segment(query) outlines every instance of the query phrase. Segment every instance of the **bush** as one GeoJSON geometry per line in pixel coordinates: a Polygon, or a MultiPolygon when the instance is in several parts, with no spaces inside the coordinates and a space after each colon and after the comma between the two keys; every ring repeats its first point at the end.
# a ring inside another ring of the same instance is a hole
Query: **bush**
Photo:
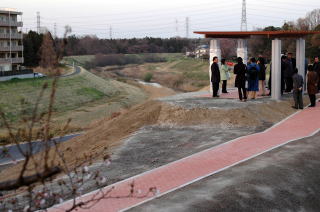
{"type": "Polygon", "coordinates": [[[153,76],[153,74],[149,72],[150,73],[146,73],[144,77],[144,81],[146,82],[150,82],[153,76]]]}

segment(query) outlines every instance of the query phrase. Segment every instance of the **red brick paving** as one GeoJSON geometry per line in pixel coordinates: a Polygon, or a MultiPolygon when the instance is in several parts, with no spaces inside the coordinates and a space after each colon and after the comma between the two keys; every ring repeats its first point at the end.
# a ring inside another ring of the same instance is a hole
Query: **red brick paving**
{"type": "MultiPolygon", "coordinates": [[[[209,149],[158,168],[126,180],[117,183],[104,188],[105,192],[113,186],[116,188],[111,192],[111,196],[125,195],[129,193],[130,188],[129,184],[134,181],[136,190],[146,191],[151,187],[155,186],[160,191],[160,195],[166,193],[220,171],[231,166],[254,157],[265,152],[297,139],[310,136],[320,129],[320,106],[313,108],[309,108],[297,113],[275,126],[264,132],[242,137],[218,146],[209,149]]],[[[88,210],[79,210],[77,211],[106,212],[123,210],[155,197],[151,195],[147,198],[136,198],[108,199],[102,200],[88,210]]],[[[61,211],[59,208],[66,208],[72,203],[68,202],[55,208],[48,209],[50,212],[61,211]]],[[[90,199],[94,193],[81,197],[84,199],[90,199]]]]}

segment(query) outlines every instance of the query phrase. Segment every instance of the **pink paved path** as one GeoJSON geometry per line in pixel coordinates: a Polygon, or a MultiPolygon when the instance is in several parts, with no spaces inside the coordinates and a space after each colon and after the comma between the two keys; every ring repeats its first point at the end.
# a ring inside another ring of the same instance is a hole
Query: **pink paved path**
{"type": "MultiPolygon", "coordinates": [[[[150,171],[104,188],[106,191],[112,186],[116,188],[110,193],[114,196],[128,194],[130,189],[129,185],[134,179],[135,189],[139,189],[146,192],[150,187],[155,186],[159,189],[161,195],[172,191],[223,170],[231,166],[235,165],[285,144],[291,141],[310,136],[319,131],[320,127],[320,106],[313,108],[309,108],[295,114],[264,132],[242,137],[215,147],[209,149],[163,166],[150,171]]],[[[140,198],[110,199],[102,200],[90,209],[84,211],[101,212],[107,212],[123,210],[154,198],[151,194],[149,198],[140,198]]],[[[51,209],[48,211],[62,211],[57,208],[65,208],[71,203],[69,202],[51,209]]],[[[83,200],[91,198],[95,191],[83,197],[83,200]]]]}

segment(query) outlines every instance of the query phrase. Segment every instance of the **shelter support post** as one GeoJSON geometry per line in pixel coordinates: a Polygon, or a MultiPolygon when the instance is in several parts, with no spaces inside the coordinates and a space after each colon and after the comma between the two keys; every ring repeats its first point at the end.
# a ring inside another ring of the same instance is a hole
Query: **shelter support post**
{"type": "Polygon", "coordinates": [[[211,76],[211,66],[213,62],[213,57],[217,56],[220,62],[221,58],[221,53],[220,40],[216,39],[212,39],[211,41],[210,39],[210,44],[209,61],[209,72],[210,88],[210,93],[212,93],[212,89],[211,76]]]}
{"type": "Polygon", "coordinates": [[[272,91],[272,99],[275,100],[280,100],[281,98],[281,40],[277,39],[272,40],[272,83],[271,81],[272,84],[271,89],[272,87],[271,93],[272,91]]]}
{"type": "Polygon", "coordinates": [[[301,38],[300,38],[296,40],[296,64],[299,74],[303,76],[304,82],[306,77],[305,62],[305,39],[301,38]]]}
{"type": "Polygon", "coordinates": [[[247,40],[242,39],[238,39],[237,42],[237,57],[241,57],[243,60],[244,64],[247,64],[248,58],[247,40]]]}

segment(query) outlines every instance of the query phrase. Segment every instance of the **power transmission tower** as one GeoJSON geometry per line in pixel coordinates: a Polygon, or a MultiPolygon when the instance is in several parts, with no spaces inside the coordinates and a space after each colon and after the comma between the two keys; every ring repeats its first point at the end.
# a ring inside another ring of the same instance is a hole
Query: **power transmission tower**
{"type": "Polygon", "coordinates": [[[40,12],[37,12],[37,33],[40,34],[40,12]]]}
{"type": "Polygon", "coordinates": [[[178,26],[178,19],[175,19],[175,26],[176,34],[177,38],[179,35],[178,29],[179,31],[178,26]]]}
{"type": "Polygon", "coordinates": [[[186,38],[189,38],[189,17],[186,17],[186,38]]]}
{"type": "Polygon", "coordinates": [[[247,24],[246,9],[246,0],[243,0],[242,5],[242,11],[241,26],[241,31],[247,31],[247,24]]]}
{"type": "Polygon", "coordinates": [[[112,26],[110,26],[109,29],[109,38],[112,39],[112,26]]]}
{"type": "Polygon", "coordinates": [[[57,25],[58,24],[54,23],[54,38],[57,38],[57,25]]]}

